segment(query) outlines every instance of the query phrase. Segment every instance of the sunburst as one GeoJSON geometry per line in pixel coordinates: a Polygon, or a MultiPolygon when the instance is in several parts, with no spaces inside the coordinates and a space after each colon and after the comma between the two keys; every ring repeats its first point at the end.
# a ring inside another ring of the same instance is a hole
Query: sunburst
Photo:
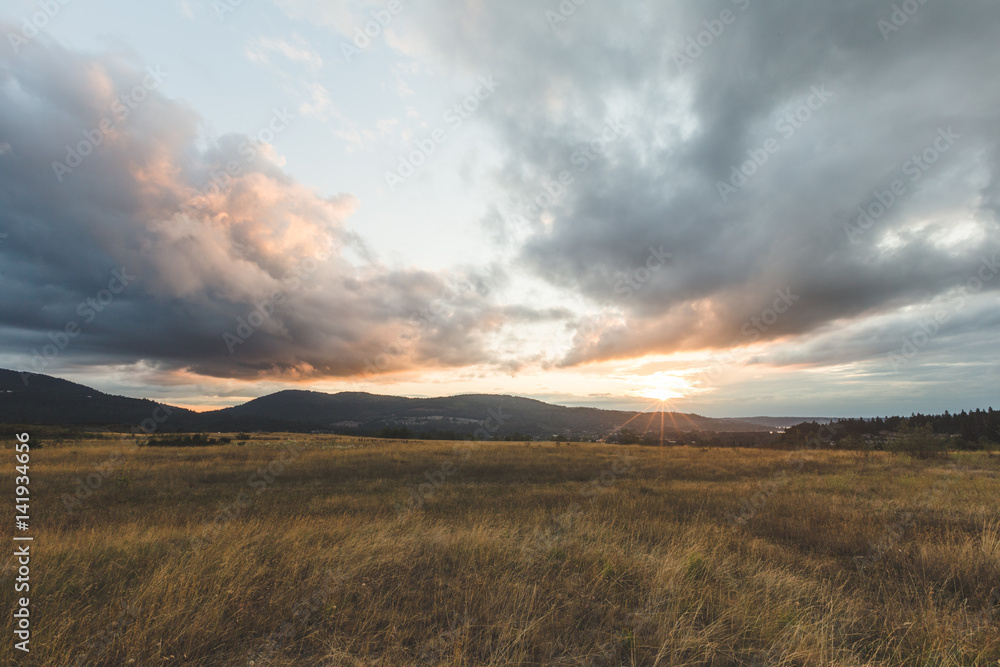
{"type": "Polygon", "coordinates": [[[634,392],[637,396],[653,399],[661,402],[683,398],[696,391],[696,387],[683,375],[676,373],[661,371],[642,378],[644,386],[634,392]]]}

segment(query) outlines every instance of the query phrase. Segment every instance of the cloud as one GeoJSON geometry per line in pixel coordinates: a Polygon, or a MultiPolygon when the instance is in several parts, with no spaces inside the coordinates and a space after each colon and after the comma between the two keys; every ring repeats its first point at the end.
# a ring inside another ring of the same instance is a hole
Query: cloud
{"type": "MultiPolygon", "coordinates": [[[[657,355],[746,348],[747,367],[859,373],[875,384],[892,375],[892,388],[911,387],[983,358],[1000,325],[994,316],[1000,279],[986,280],[920,352],[920,362],[894,371],[885,359],[996,254],[1000,228],[1000,89],[991,84],[1000,59],[994,44],[1000,9],[994,2],[928,3],[888,38],[878,24],[892,13],[892,3],[729,0],[625,3],[449,0],[411,6],[383,33],[387,47],[404,56],[369,87],[387,93],[393,110],[343,102],[333,81],[311,82],[295,113],[327,121],[351,155],[406,144],[413,75],[420,73],[422,91],[466,90],[477,77],[491,75],[503,85],[476,113],[478,151],[500,157],[489,184],[462,171],[460,181],[496,198],[483,202],[481,226],[502,264],[490,273],[386,268],[346,223],[360,204],[347,192],[327,198],[294,180],[263,136],[224,135],[206,140],[196,111],[153,90],[60,184],[52,170],[143,76],[144,66],[116,56],[87,56],[66,51],[37,37],[18,58],[0,55],[0,182],[4,275],[0,278],[1,334],[7,349],[37,350],[76,313],[77,304],[107,288],[111,270],[126,266],[138,277],[71,345],[74,364],[145,360],[164,373],[187,371],[229,378],[351,376],[391,348],[391,371],[414,372],[430,367],[519,372],[657,355]],[[274,308],[230,356],[221,336],[272,304],[274,308]],[[528,292],[563,295],[524,307],[495,288],[510,275],[528,292]],[[292,292],[286,288],[319,246],[331,249],[292,292]],[[420,317],[434,300],[444,302],[445,317],[420,317]],[[651,270],[648,258],[661,247],[671,260],[651,270]],[[231,161],[241,170],[212,186],[231,161]],[[267,298],[282,288],[289,293],[276,305],[267,298]]],[[[384,3],[281,0],[286,14],[332,29],[347,41],[384,3]]],[[[293,40],[253,41],[251,56],[265,62],[278,54],[316,69],[323,61],[309,43],[293,40]]],[[[995,361],[980,375],[996,385],[995,361]]],[[[347,72],[370,76],[361,64],[347,72]]]]}
{"type": "Polygon", "coordinates": [[[331,28],[345,36],[351,36],[365,7],[375,5],[374,0],[368,1],[351,0],[333,3],[310,0],[278,0],[276,4],[292,19],[307,19],[319,25],[331,28]]]}
{"type": "Polygon", "coordinates": [[[309,87],[309,99],[301,103],[299,107],[299,112],[304,115],[313,117],[322,120],[332,117],[341,118],[327,88],[319,83],[312,83],[309,87]]]}
{"type": "Polygon", "coordinates": [[[309,43],[306,39],[299,35],[294,35],[293,42],[283,39],[274,39],[263,37],[258,38],[249,43],[245,54],[251,61],[263,64],[270,64],[270,54],[275,53],[279,54],[290,61],[303,64],[311,69],[319,69],[323,63],[322,57],[309,43]]]}
{"type": "Polygon", "coordinates": [[[220,377],[301,379],[359,374],[386,345],[408,331],[414,337],[396,359],[398,367],[464,365],[489,362],[478,314],[490,308],[487,288],[463,290],[448,299],[447,315],[435,318],[430,337],[413,325],[414,317],[459,280],[470,286],[485,285],[483,276],[407,269],[391,270],[371,259],[370,251],[346,222],[359,203],[348,193],[326,197],[296,182],[280,166],[281,160],[265,140],[294,120],[294,114],[278,109],[264,131],[255,136],[229,134],[205,141],[197,112],[149,87],[123,118],[112,110],[143,81],[147,68],[117,55],[82,55],[38,39],[17,58],[0,54],[0,134],[13,148],[0,155],[0,228],[9,235],[0,246],[0,333],[6,351],[35,356],[38,371],[57,365],[97,365],[142,363],[166,373],[181,372],[220,377]],[[60,348],[57,360],[38,357],[50,343],[60,348]],[[110,114],[115,127],[92,134],[110,114]],[[66,173],[55,173],[53,162],[75,165],[66,173]],[[66,156],[73,151],[82,156],[79,164],[66,156]],[[73,322],[72,338],[62,335],[73,322]]]}
{"type": "MultiPolygon", "coordinates": [[[[505,88],[482,114],[495,128],[508,158],[496,178],[516,205],[505,207],[506,225],[493,213],[486,222],[493,235],[522,227],[526,217],[532,233],[520,245],[520,265],[553,285],[587,297],[596,310],[611,309],[623,316],[575,337],[563,365],[683,350],[747,345],[744,325],[769,307],[777,290],[790,289],[801,298],[758,339],[808,338],[829,327],[893,314],[905,305],[922,304],[961,285],[984,257],[996,253],[1000,89],[987,83],[1000,61],[991,36],[1000,24],[1000,8],[989,2],[926,6],[887,42],[877,25],[893,8],[859,0],[833,4],[812,0],[791,5],[738,1],[606,4],[585,3],[553,20],[558,3],[512,2],[499,7],[483,0],[453,0],[416,12],[400,31],[410,53],[421,53],[457,76],[493,72],[505,88]],[[614,277],[641,269],[652,245],[675,255],[672,263],[624,298],[614,277]],[[876,211],[896,180],[904,190],[859,238],[848,233],[863,209],[876,211]],[[629,128],[624,137],[600,143],[603,129],[609,121],[629,128]],[[572,183],[559,189],[561,172],[570,174],[572,183]],[[752,174],[733,181],[734,167],[752,174]]],[[[961,326],[996,332],[995,322],[971,318],[961,326]]],[[[986,284],[981,299],[995,295],[1000,279],[986,284]]]]}

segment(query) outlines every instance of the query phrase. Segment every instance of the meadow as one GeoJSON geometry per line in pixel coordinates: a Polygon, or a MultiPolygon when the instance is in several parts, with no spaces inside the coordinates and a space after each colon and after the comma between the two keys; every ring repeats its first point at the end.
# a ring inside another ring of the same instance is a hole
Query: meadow
{"type": "MultiPolygon", "coordinates": [[[[13,655],[13,620],[7,612],[0,658],[25,665],[781,665],[1000,665],[1000,457],[986,452],[958,452],[925,461],[883,452],[806,451],[507,442],[391,441],[322,435],[255,434],[245,443],[190,447],[136,447],[131,436],[60,442],[33,436],[31,476],[33,533],[31,653],[13,655]]],[[[13,609],[15,558],[4,557],[3,608],[13,609]]],[[[13,497],[13,461],[2,468],[0,487],[13,497]]],[[[2,444],[13,460],[13,439],[2,444]]]]}

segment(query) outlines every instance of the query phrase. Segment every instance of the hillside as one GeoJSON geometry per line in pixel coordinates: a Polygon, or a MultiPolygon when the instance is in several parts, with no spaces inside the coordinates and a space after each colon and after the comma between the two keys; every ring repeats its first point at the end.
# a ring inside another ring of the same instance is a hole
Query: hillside
{"type": "MultiPolygon", "coordinates": [[[[354,392],[332,394],[288,389],[232,407],[198,414],[175,406],[168,420],[158,427],[163,431],[313,431],[374,433],[383,428],[407,428],[413,433],[436,432],[485,437],[521,434],[540,438],[555,435],[602,438],[628,422],[636,431],[660,422],[659,413],[637,417],[634,412],[554,405],[527,398],[498,395],[465,395],[435,398],[410,398],[354,392]]],[[[15,371],[0,370],[0,423],[107,425],[131,428],[150,418],[160,404],[147,400],[110,395],[79,384],[40,374],[26,374],[27,382],[15,371]]],[[[663,423],[679,431],[762,432],[773,427],[758,420],[715,419],[693,414],[664,413],[663,423]]]]}
{"type": "MultiPolygon", "coordinates": [[[[0,423],[68,425],[127,425],[138,426],[145,420],[153,418],[155,409],[162,405],[150,400],[130,398],[107,394],[83,385],[41,374],[23,374],[13,371],[0,369],[0,423]]],[[[177,427],[192,426],[197,413],[181,408],[171,407],[170,422],[177,427]]]]}
{"type": "MultiPolygon", "coordinates": [[[[307,391],[287,390],[249,401],[242,405],[209,413],[203,413],[202,417],[214,424],[271,420],[284,420],[317,430],[355,430],[373,432],[381,428],[405,426],[413,431],[448,431],[472,433],[484,428],[489,435],[504,436],[519,433],[539,437],[566,435],[604,437],[637,415],[633,412],[559,406],[521,397],[498,395],[465,395],[435,398],[408,398],[349,392],[330,394],[307,391]]],[[[714,419],[693,415],[666,413],[666,424],[677,424],[678,430],[745,431],[766,431],[769,426],[730,419],[714,419]]],[[[643,425],[652,418],[659,424],[658,414],[635,420],[643,425]]]]}

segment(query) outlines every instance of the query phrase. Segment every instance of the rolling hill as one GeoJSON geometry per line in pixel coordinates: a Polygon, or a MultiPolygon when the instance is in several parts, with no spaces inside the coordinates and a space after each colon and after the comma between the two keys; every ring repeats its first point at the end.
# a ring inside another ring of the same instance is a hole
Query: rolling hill
{"type": "MultiPolygon", "coordinates": [[[[407,428],[412,432],[448,432],[502,437],[517,433],[538,437],[557,435],[600,438],[608,435],[627,423],[640,432],[649,423],[660,424],[659,413],[637,417],[634,412],[554,405],[527,398],[499,395],[464,395],[435,398],[410,398],[354,392],[332,394],[288,389],[237,406],[201,413],[169,406],[170,416],[159,428],[163,431],[317,431],[374,433],[386,427],[407,428]]],[[[0,370],[0,423],[115,426],[131,429],[148,419],[161,404],[149,400],[110,395],[79,384],[44,375],[0,370]]],[[[789,418],[715,419],[694,414],[664,413],[664,423],[678,431],[759,432],[802,421],[789,418]]]]}
{"type": "MultiPolygon", "coordinates": [[[[138,425],[151,418],[159,404],[147,399],[137,399],[107,394],[83,385],[41,374],[23,373],[0,369],[0,423],[63,425],[138,425]]],[[[197,413],[181,408],[171,407],[170,421],[178,425],[193,425],[197,413]]]]}

